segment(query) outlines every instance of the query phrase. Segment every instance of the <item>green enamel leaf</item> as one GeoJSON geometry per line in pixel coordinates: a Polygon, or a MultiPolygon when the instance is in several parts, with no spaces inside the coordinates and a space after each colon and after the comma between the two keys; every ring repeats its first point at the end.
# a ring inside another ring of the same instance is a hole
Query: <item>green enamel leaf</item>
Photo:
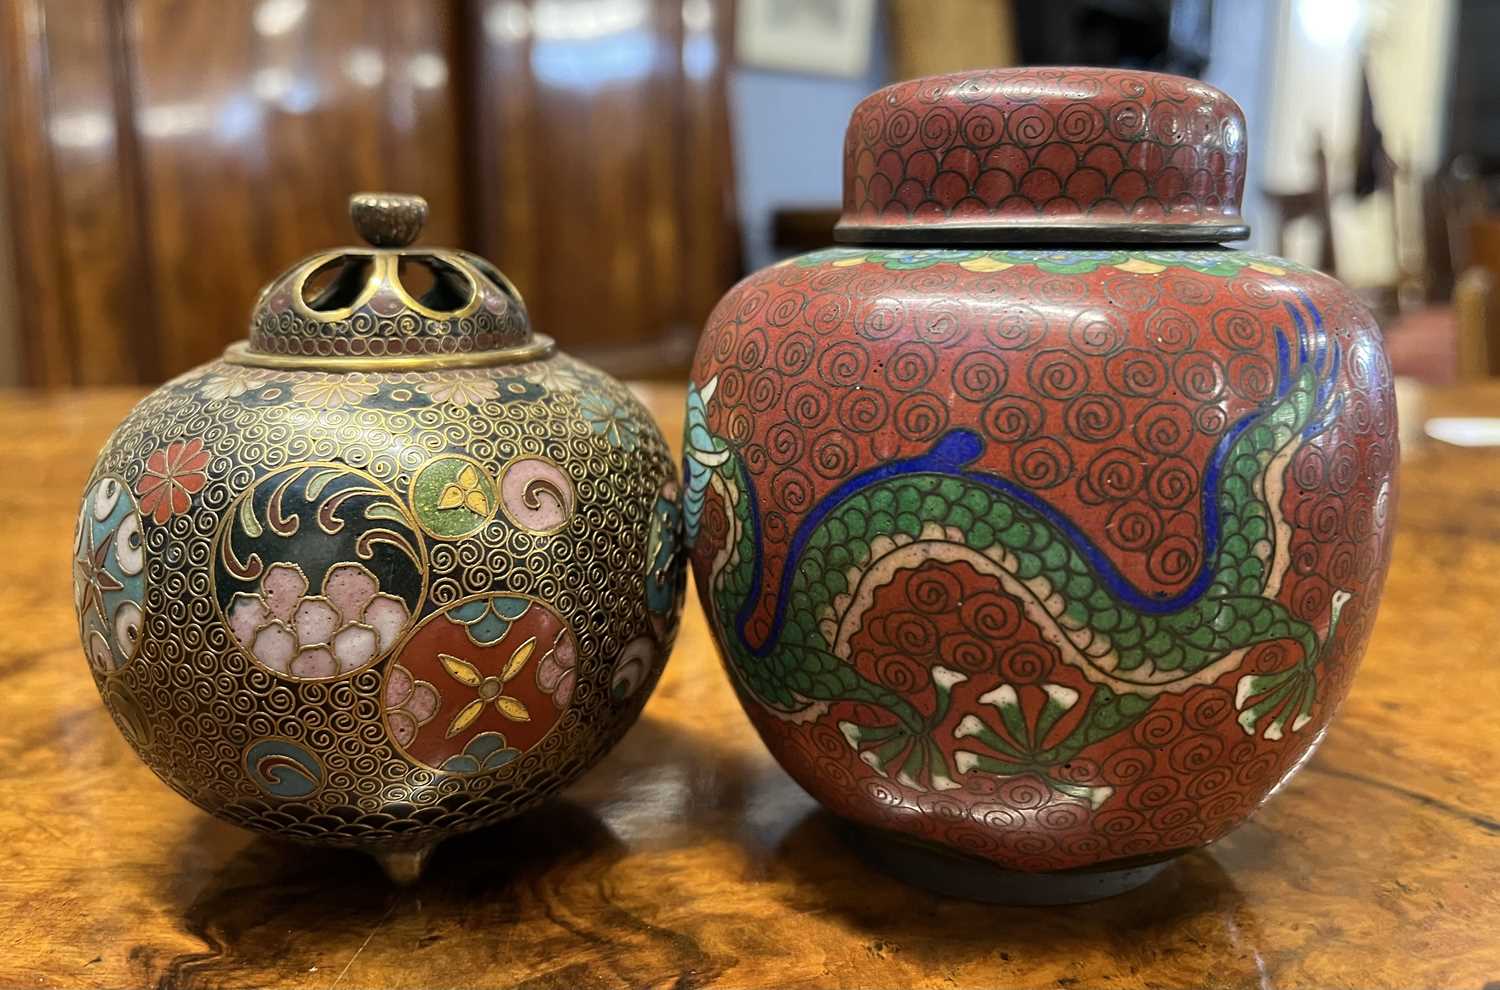
{"type": "Polygon", "coordinates": [[[389,521],[399,523],[403,525],[409,525],[405,516],[398,507],[388,502],[372,502],[366,507],[364,514],[368,519],[389,521]]]}
{"type": "Polygon", "coordinates": [[[238,512],[238,521],[241,529],[250,539],[256,539],[262,536],[264,530],[254,512],[254,497],[245,497],[241,502],[238,512]]]}
{"type": "Polygon", "coordinates": [[[318,500],[323,490],[329,482],[339,477],[342,472],[337,469],[326,469],[314,473],[307,483],[304,492],[306,500],[311,503],[318,500]]]}

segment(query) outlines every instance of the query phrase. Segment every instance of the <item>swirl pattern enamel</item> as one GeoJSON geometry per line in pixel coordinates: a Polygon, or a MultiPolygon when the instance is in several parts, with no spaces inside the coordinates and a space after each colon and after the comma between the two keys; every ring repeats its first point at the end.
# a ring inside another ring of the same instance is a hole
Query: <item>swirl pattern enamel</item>
{"type": "Polygon", "coordinates": [[[1144,71],[1029,68],[965,72],[898,83],[870,95],[855,108],[845,137],[843,223],[862,228],[1037,218],[1064,220],[1087,217],[1091,223],[1167,220],[1174,223],[1237,222],[1246,161],[1245,121],[1239,107],[1223,93],[1193,80],[1144,71]]]}
{"type": "Polygon", "coordinates": [[[1152,860],[1213,840],[1247,816],[1306,756],[1343,696],[1370,630],[1387,560],[1396,440],[1390,373],[1368,311],[1330,280],[1274,258],[1230,251],[845,250],[820,251],[750,276],[719,303],[699,348],[688,401],[683,516],[697,579],[729,671],[761,736],[786,769],[816,797],[846,817],[1033,872],[1152,860]]]}
{"type": "Polygon", "coordinates": [[[680,599],[658,589],[681,589],[683,558],[663,552],[659,494],[676,483],[669,452],[649,416],[621,385],[585,365],[562,356],[486,369],[343,374],[263,369],[217,362],[188,373],[149,396],[110,439],[86,492],[74,547],[75,597],[84,644],[103,700],[144,759],[171,787],[234,824],[346,845],[412,844],[498,820],[556,791],[606,752],[637,717],[675,635],[680,599]],[[630,693],[619,690],[621,664],[636,672],[630,693]]]}

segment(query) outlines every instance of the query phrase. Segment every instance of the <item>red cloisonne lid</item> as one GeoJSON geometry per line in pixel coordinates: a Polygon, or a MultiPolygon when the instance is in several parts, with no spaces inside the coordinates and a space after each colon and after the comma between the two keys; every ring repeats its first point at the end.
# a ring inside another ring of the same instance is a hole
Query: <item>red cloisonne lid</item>
{"type": "Polygon", "coordinates": [[[844,210],[834,233],[837,241],[894,243],[1121,242],[1220,242],[1249,236],[1239,213],[1247,156],[1244,115],[1236,103],[1220,90],[1190,78],[1144,71],[1092,68],[1013,68],[934,76],[887,86],[864,99],[853,112],[844,141],[844,210]]]}

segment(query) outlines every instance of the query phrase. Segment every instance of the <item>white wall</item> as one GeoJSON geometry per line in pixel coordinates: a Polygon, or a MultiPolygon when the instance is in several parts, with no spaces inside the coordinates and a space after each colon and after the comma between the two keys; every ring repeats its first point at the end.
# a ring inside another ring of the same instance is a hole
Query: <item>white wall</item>
{"type": "Polygon", "coordinates": [[[865,96],[886,83],[882,43],[877,38],[869,72],[861,79],[803,75],[740,67],[732,69],[730,92],[738,202],[742,224],[747,267],[753,270],[775,261],[770,241],[771,211],[782,206],[836,206],[842,198],[842,148],[845,129],[852,109],[865,96]]]}
{"type": "Polygon", "coordinates": [[[1237,101],[1246,115],[1248,134],[1248,170],[1241,213],[1251,228],[1251,238],[1239,245],[1254,250],[1270,251],[1275,240],[1274,217],[1263,194],[1268,156],[1268,112],[1274,63],[1272,48],[1276,42],[1278,14],[1276,2],[1224,2],[1220,1],[1213,9],[1210,61],[1203,80],[1221,89],[1237,101]]]}

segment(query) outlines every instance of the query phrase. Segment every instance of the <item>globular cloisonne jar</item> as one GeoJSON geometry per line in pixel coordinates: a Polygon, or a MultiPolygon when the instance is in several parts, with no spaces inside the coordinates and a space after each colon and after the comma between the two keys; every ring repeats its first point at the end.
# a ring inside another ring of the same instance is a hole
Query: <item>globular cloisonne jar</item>
{"type": "Polygon", "coordinates": [[[857,106],[846,134],[840,247],[806,254],[747,277],[712,313],[696,356],[687,410],[684,516],[698,586],[734,687],[765,743],[788,772],[826,807],[862,826],[859,844],[879,866],[943,891],[996,900],[1058,902],[1108,895],[1146,881],[1171,858],[1219,838],[1253,812],[1312,752],[1345,694],[1372,627],[1387,563],[1398,443],[1390,371],[1372,315],[1338,282],[1287,261],[1219,246],[1248,234],[1238,214],[1246,157],[1244,117],[1227,95],[1194,80],[1143,72],[1088,69],[1015,69],[931,77],[882,89],[857,106]]]}
{"type": "Polygon", "coordinates": [[[676,636],[684,577],[676,475],[667,447],[648,413],[619,382],[556,351],[552,339],[533,333],[521,295],[492,265],[467,252],[410,247],[427,213],[420,198],[364,194],[350,201],[356,225],[371,247],[330,250],[305,259],[267,286],[255,307],[248,341],[153,392],[111,436],[88,483],[75,538],[74,583],[80,630],[94,679],[114,720],[145,762],[175,790],[221,819],[286,837],[367,850],[399,881],[413,880],[434,841],[514,814],[558,790],[602,757],[637,718],[676,636]]]}

